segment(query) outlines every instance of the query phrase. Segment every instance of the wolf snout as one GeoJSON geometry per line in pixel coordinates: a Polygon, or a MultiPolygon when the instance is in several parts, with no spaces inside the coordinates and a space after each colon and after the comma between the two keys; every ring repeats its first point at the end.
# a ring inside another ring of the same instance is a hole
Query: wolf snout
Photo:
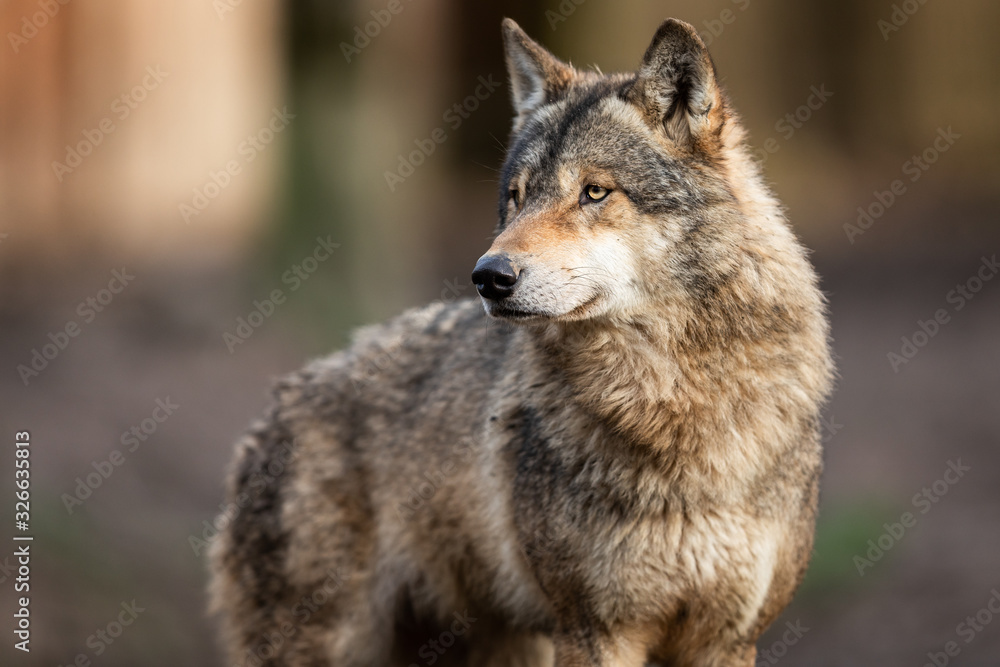
{"type": "Polygon", "coordinates": [[[472,274],[471,278],[481,296],[493,300],[501,300],[511,295],[518,280],[519,272],[506,255],[486,255],[479,259],[472,274]]]}

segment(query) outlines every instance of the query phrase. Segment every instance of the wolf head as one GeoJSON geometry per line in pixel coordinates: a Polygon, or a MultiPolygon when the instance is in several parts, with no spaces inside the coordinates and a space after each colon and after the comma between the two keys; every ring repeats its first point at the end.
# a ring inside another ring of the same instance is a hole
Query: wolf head
{"type": "Polygon", "coordinates": [[[744,135],[717,82],[714,67],[705,45],[690,25],[670,18],[659,27],[636,73],[607,75],[580,71],[556,58],[526,35],[514,21],[506,19],[503,32],[515,114],[508,155],[502,170],[497,235],[489,251],[478,262],[472,276],[490,316],[517,321],[568,321],[601,318],[630,318],[648,310],[649,304],[706,291],[734,270],[735,256],[749,217],[781,217],[742,144],[744,135]]]}

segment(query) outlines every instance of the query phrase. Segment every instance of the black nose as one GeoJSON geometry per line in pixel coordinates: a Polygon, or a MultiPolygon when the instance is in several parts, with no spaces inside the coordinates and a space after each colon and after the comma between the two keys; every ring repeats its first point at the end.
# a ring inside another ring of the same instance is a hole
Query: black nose
{"type": "Polygon", "coordinates": [[[509,296],[513,291],[518,278],[518,272],[507,257],[503,255],[484,256],[479,260],[471,276],[472,280],[475,284],[480,295],[487,299],[499,300],[509,296]]]}

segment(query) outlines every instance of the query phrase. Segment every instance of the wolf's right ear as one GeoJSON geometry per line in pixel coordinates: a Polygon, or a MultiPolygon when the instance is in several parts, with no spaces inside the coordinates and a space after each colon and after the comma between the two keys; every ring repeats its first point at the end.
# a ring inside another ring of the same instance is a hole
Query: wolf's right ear
{"type": "Polygon", "coordinates": [[[510,79],[514,110],[516,114],[513,131],[518,132],[528,117],[540,107],[557,99],[570,85],[575,75],[574,69],[557,58],[528,36],[515,21],[506,17],[502,24],[506,63],[510,79]]]}

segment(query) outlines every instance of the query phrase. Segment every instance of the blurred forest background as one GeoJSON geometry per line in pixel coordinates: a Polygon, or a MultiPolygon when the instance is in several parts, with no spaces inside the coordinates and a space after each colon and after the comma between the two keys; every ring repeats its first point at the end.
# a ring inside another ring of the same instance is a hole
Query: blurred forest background
{"type": "MultiPolygon", "coordinates": [[[[273,378],[346,343],[352,328],[434,299],[475,296],[467,275],[487,246],[495,218],[496,178],[511,120],[498,24],[508,15],[561,58],[607,71],[634,69],[661,19],[674,15],[698,27],[791,221],[813,254],[829,298],[841,381],[826,416],[827,462],[817,554],[800,596],[762,643],[761,665],[924,665],[955,641],[958,665],[1000,665],[1000,621],[986,605],[1000,588],[1000,285],[984,262],[1000,251],[1000,39],[1000,4],[986,0],[770,0],[516,0],[481,4],[456,0],[274,1],[6,0],[0,7],[0,429],[8,444],[19,429],[32,431],[33,641],[30,657],[12,650],[14,596],[10,546],[0,550],[1,664],[68,665],[82,654],[102,665],[222,665],[204,599],[205,567],[198,543],[222,502],[222,480],[235,438],[263,406],[273,378]],[[111,644],[95,637],[132,601],[145,610],[111,644]],[[439,127],[446,137],[430,155],[411,157],[439,127]],[[786,621],[808,629],[793,645],[782,644],[786,621]],[[915,515],[915,525],[897,528],[905,511],[915,515]]],[[[13,447],[0,458],[0,524],[13,527],[13,447]]]]}

